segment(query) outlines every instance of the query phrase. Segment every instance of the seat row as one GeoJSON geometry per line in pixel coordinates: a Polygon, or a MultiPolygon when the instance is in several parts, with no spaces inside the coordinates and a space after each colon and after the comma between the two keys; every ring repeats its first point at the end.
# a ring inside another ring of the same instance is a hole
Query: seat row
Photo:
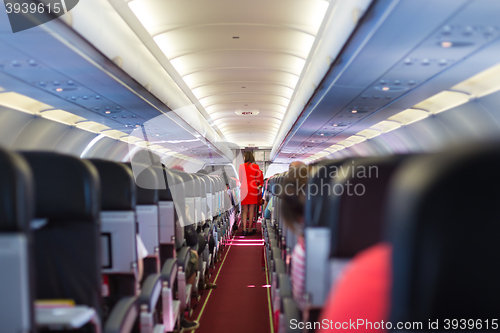
{"type": "Polygon", "coordinates": [[[102,160],[83,160],[70,156],[46,152],[28,152],[16,153],[0,150],[0,268],[3,273],[1,279],[0,321],[4,332],[34,332],[38,330],[85,329],[96,332],[169,332],[178,326],[185,310],[190,310],[191,295],[199,296],[198,288],[204,286],[210,267],[214,265],[234,223],[235,207],[231,204],[224,180],[220,177],[165,169],[159,162],[148,165],[134,162],[127,164],[102,160]],[[196,229],[205,240],[202,249],[184,234],[196,229]],[[201,254],[196,268],[190,267],[192,249],[201,254]],[[189,286],[187,279],[194,272],[197,281],[189,286]],[[214,240],[215,247],[209,252],[210,237],[214,240]]]}
{"type": "Polygon", "coordinates": [[[430,322],[438,322],[437,330],[452,328],[455,319],[460,329],[460,319],[473,320],[475,325],[464,328],[480,330],[491,329],[500,307],[495,300],[500,294],[498,286],[499,271],[491,264],[499,260],[500,214],[497,203],[500,198],[500,177],[495,170],[500,166],[500,149],[496,146],[473,146],[430,155],[405,155],[370,158],[349,158],[338,160],[325,160],[308,167],[307,193],[305,197],[302,237],[305,245],[304,284],[301,298],[294,294],[294,282],[290,275],[293,269],[292,253],[298,238],[291,234],[290,224],[284,223],[282,206],[286,195],[282,190],[294,178],[288,173],[277,175],[270,180],[269,189],[276,200],[271,218],[264,224],[269,276],[272,282],[272,294],[277,330],[281,332],[295,332],[293,322],[315,322],[319,326],[309,325],[319,331],[324,318],[329,323],[350,319],[366,318],[375,313],[373,318],[391,322],[390,330],[400,330],[396,323],[422,323],[423,327],[413,327],[408,330],[429,329],[430,322]],[[373,271],[384,273],[373,276],[367,273],[373,271]],[[365,276],[356,276],[357,272],[364,272],[365,276]]]}

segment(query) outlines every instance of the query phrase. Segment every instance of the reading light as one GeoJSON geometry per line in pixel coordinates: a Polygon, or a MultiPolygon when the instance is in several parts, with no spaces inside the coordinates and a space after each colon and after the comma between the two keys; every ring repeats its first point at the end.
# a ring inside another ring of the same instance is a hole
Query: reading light
{"type": "Polygon", "coordinates": [[[444,48],[448,48],[454,45],[453,44],[453,43],[449,41],[443,41],[442,43],[441,41],[441,46],[444,48]]]}

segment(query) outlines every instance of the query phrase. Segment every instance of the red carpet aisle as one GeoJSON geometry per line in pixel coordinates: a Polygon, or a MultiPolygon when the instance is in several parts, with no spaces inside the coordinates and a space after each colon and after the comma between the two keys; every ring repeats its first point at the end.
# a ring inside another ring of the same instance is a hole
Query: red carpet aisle
{"type": "MultiPolygon", "coordinates": [[[[242,333],[271,332],[270,325],[268,298],[268,288],[265,273],[262,269],[262,245],[263,241],[260,234],[244,237],[238,232],[225,253],[225,260],[216,281],[218,288],[213,290],[204,309],[201,308],[207,296],[203,295],[193,314],[192,319],[197,319],[201,311],[200,328],[195,332],[200,333],[231,333],[235,332],[242,333]]],[[[217,267],[214,274],[218,271],[217,267]]]]}

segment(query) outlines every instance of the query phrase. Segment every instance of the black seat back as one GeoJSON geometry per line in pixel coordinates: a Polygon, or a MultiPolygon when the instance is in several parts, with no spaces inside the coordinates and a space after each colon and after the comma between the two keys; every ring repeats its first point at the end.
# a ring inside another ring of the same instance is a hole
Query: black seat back
{"type": "Polygon", "coordinates": [[[339,160],[325,160],[318,163],[313,166],[309,177],[308,186],[311,190],[307,196],[304,214],[304,217],[306,226],[327,226],[331,218],[329,204],[329,193],[325,192],[325,185],[330,185],[330,178],[335,176],[339,166],[343,164],[345,160],[341,159],[339,160]]]}
{"type": "Polygon", "coordinates": [[[349,160],[340,165],[341,171],[338,177],[333,179],[330,183],[333,194],[329,196],[328,205],[330,212],[329,227],[331,231],[331,237],[330,258],[336,258],[349,259],[353,257],[359,252],[381,241],[384,235],[384,225],[383,220],[389,185],[394,172],[405,157],[399,154],[395,156],[370,158],[360,158],[353,160],[349,160]],[[340,195],[335,195],[341,191],[340,195]]]}
{"type": "MultiPolygon", "coordinates": [[[[442,331],[445,319],[494,319],[500,312],[500,284],[500,270],[496,267],[500,259],[500,207],[499,203],[500,191],[500,147],[466,148],[433,156],[424,156],[408,160],[397,174],[391,188],[387,219],[391,230],[389,234],[393,244],[393,280],[391,321],[421,321],[425,323],[439,319],[442,331]]],[[[487,329],[483,320],[482,330],[487,329]]]]}
{"type": "Polygon", "coordinates": [[[101,193],[101,211],[134,211],[136,206],[136,187],[132,171],[127,165],[111,161],[99,159],[89,159],[99,172],[101,193]]]}
{"type": "Polygon", "coordinates": [[[136,283],[136,276],[131,264],[137,261],[136,229],[137,231],[135,214],[136,202],[136,186],[131,168],[125,164],[101,159],[89,159],[99,172],[101,195],[101,235],[103,239],[101,252],[102,256],[102,272],[107,275],[108,279],[109,294],[105,301],[108,308],[112,308],[122,297],[135,295],[136,283]]]}
{"type": "Polygon", "coordinates": [[[34,215],[34,186],[32,173],[27,162],[19,155],[0,149],[0,279],[0,321],[3,332],[31,332],[35,331],[33,304],[35,290],[34,282],[32,242],[30,228],[30,222],[34,215]]]}
{"type": "Polygon", "coordinates": [[[182,246],[184,241],[184,228],[185,222],[187,218],[186,213],[185,193],[184,182],[181,176],[169,169],[165,171],[170,192],[174,201],[176,230],[175,241],[175,246],[178,251],[182,246]]]}
{"type": "Polygon", "coordinates": [[[47,224],[39,229],[33,231],[35,250],[35,265],[37,274],[36,285],[36,299],[73,299],[77,304],[86,305],[94,308],[102,316],[101,282],[100,225],[99,215],[100,211],[100,189],[98,172],[91,162],[83,160],[70,156],[45,152],[24,152],[23,155],[28,162],[34,174],[36,197],[36,218],[47,219],[47,224]]]}

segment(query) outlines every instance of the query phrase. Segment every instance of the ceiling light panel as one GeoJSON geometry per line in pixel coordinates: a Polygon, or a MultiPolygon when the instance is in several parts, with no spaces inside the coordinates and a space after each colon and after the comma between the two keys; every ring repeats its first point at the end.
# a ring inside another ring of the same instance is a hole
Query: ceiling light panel
{"type": "Polygon", "coordinates": [[[424,110],[416,109],[407,109],[387,119],[394,121],[407,125],[412,123],[423,119],[429,116],[431,114],[430,113],[424,110]]]}
{"type": "Polygon", "coordinates": [[[0,105],[18,110],[29,113],[35,114],[40,112],[46,110],[54,109],[54,107],[43,103],[39,101],[18,93],[12,92],[5,92],[0,94],[0,105]]]}
{"type": "Polygon", "coordinates": [[[460,105],[466,103],[472,97],[465,93],[453,91],[444,91],[437,94],[414,106],[415,109],[422,109],[434,114],[442,112],[460,105]]]}
{"type": "Polygon", "coordinates": [[[243,134],[233,137],[237,144],[243,146],[255,141],[255,135],[247,130],[247,118],[234,113],[239,110],[245,112],[246,108],[260,112],[254,117],[260,120],[260,135],[276,136],[276,123],[267,120],[285,112],[314,42],[315,37],[330,2],[322,0],[297,1],[279,0],[274,1],[258,0],[250,2],[226,0],[216,0],[208,2],[199,0],[189,2],[178,0],[167,1],[153,0],[135,0],[127,3],[160,48],[206,110],[211,117],[215,112],[224,111],[224,122],[214,122],[218,125],[227,122],[232,126],[220,129],[225,136],[236,128],[243,134]]]}
{"type": "Polygon", "coordinates": [[[97,133],[99,133],[110,128],[102,124],[92,121],[83,121],[85,122],[80,122],[76,124],[76,127],[82,129],[92,132],[97,133]]]}
{"type": "Polygon", "coordinates": [[[84,118],[63,110],[48,110],[50,111],[45,111],[40,114],[44,118],[62,123],[68,125],[73,125],[77,123],[78,122],[86,121],[86,119],[84,118]]]}
{"type": "Polygon", "coordinates": [[[466,93],[478,98],[492,93],[500,90],[500,64],[488,69],[454,86],[451,90],[462,92],[466,93]]]}

